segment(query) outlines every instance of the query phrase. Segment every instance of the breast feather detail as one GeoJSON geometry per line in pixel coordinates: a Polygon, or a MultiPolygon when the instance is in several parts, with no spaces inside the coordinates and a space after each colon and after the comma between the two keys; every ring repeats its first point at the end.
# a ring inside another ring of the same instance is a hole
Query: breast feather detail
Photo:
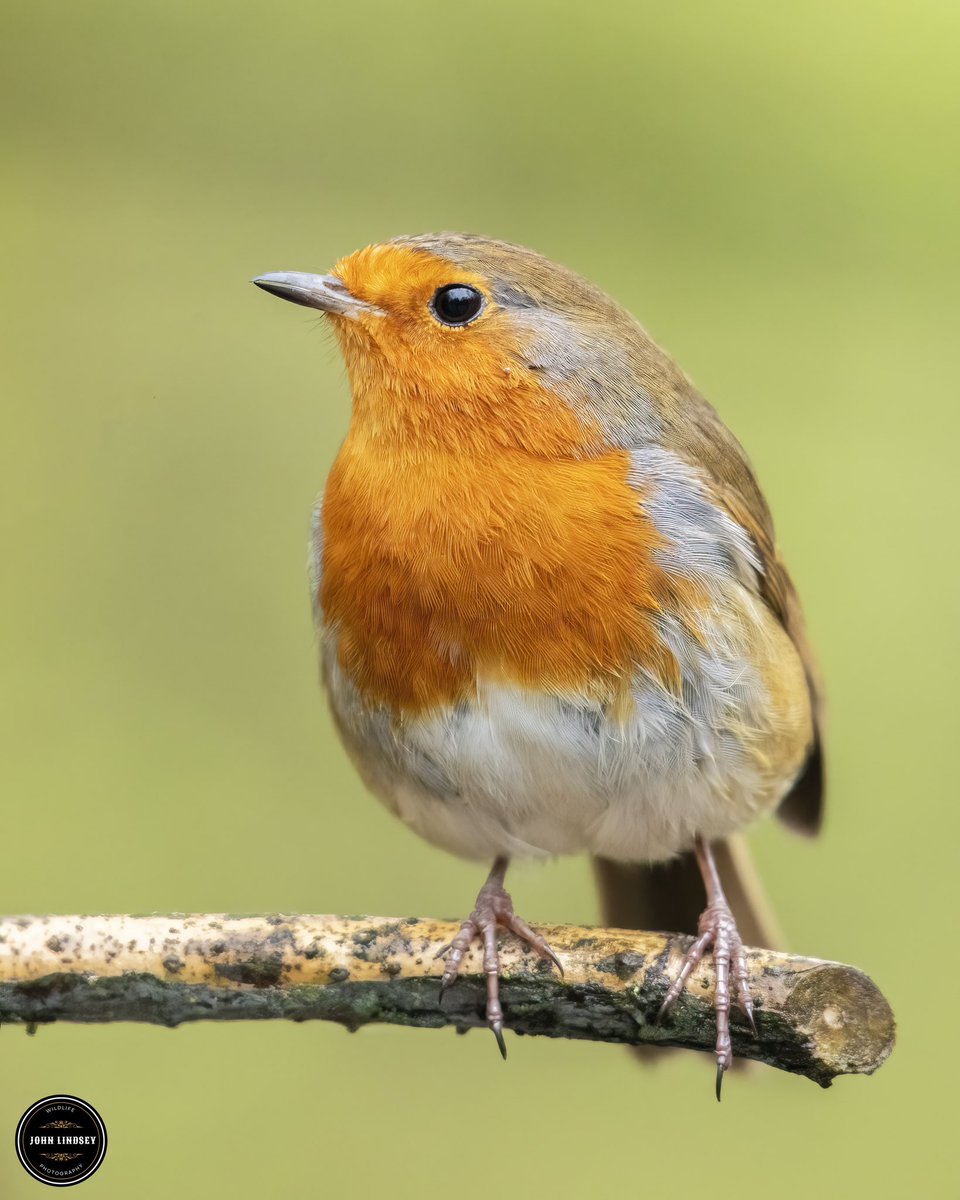
{"type": "MultiPolygon", "coordinates": [[[[659,630],[663,613],[695,623],[696,613],[711,604],[715,578],[731,571],[752,572],[748,541],[725,544],[708,528],[692,561],[685,561],[663,516],[672,497],[663,477],[639,470],[636,456],[617,450],[592,458],[551,460],[504,452],[491,459],[461,458],[438,452],[401,465],[349,438],[333,468],[323,501],[322,578],[318,586],[324,620],[337,630],[339,664],[367,700],[410,715],[468,698],[475,693],[477,678],[497,679],[548,692],[613,701],[627,693],[636,668],[677,692],[682,686],[677,659],[659,630]]],[[[686,480],[684,521],[703,520],[714,511],[686,480]]]]}

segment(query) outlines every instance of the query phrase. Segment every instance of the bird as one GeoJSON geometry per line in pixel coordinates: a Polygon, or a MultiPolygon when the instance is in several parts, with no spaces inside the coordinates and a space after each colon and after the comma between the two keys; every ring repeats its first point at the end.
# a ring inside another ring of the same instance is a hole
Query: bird
{"type": "Polygon", "coordinates": [[[606,921],[623,928],[697,930],[659,1010],[664,1017],[698,964],[709,955],[715,967],[716,1093],[732,1063],[731,1009],[734,1002],[756,1033],[744,946],[770,943],[766,904],[741,834],[768,812],[803,834],[819,830],[823,801],[822,690],[795,589],[780,554],[769,509],[744,449],[684,373],[627,310],[578,274],[523,246],[475,234],[439,233],[397,237],[347,254],[326,275],[282,270],[252,279],[263,291],[323,313],[339,342],[353,397],[349,428],[314,511],[310,549],[310,587],[324,682],[336,728],[364,783],[413,831],[443,851],[492,865],[471,912],[446,948],[442,987],[452,984],[474,940],[482,946],[487,1021],[505,1058],[498,939],[501,929],[562,970],[550,945],[516,913],[504,880],[510,861],[586,853],[595,865],[606,921]]]}

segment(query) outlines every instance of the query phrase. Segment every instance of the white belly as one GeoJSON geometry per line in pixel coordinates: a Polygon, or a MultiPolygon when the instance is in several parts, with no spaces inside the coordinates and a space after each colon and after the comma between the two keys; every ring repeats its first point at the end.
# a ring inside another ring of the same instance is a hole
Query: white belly
{"type": "Polygon", "coordinates": [[[426,717],[393,719],[387,711],[367,708],[336,662],[335,648],[326,646],[325,675],[335,718],[345,743],[366,782],[409,826],[429,841],[465,858],[540,856],[587,852],[627,861],[661,861],[691,846],[696,835],[711,839],[728,835],[780,800],[793,778],[770,777],[763,748],[770,714],[763,687],[742,659],[725,661],[709,656],[709,672],[699,663],[702,686],[675,697],[653,682],[637,677],[630,714],[620,721],[586,700],[565,699],[499,683],[478,681],[476,698],[426,717]]]}

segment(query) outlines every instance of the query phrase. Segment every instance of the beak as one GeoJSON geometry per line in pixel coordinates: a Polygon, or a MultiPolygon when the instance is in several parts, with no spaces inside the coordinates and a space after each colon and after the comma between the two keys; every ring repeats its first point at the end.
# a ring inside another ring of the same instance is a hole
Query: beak
{"type": "Polygon", "coordinates": [[[297,272],[275,272],[256,277],[252,281],[255,285],[280,298],[325,312],[355,318],[364,312],[376,315],[384,315],[381,310],[354,296],[340,279],[332,274],[323,276],[297,272]]]}

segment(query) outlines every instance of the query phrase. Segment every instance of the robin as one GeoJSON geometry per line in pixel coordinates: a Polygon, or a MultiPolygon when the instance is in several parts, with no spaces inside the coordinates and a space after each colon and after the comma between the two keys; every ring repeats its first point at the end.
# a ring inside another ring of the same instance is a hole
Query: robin
{"type": "Polygon", "coordinates": [[[507,929],[559,967],[551,948],[514,911],[504,878],[511,858],[587,853],[595,858],[608,923],[624,927],[698,930],[663,1004],[666,1011],[708,951],[715,965],[717,1092],[731,1060],[731,998],[754,1025],[743,944],[765,944],[762,902],[737,831],[771,809],[793,828],[813,833],[820,823],[822,792],[818,686],[796,594],[777,550],[771,516],[744,450],[683,373],[630,314],[590,283],[529,249],[478,236],[448,233],[398,238],[345,256],[328,275],[280,272],[254,279],[259,288],[328,315],[346,362],[353,396],[352,421],[315,512],[311,550],[313,598],[324,678],[337,728],[361,776],[391,810],[426,840],[460,856],[494,863],[473,910],[446,951],[443,986],[455,979],[467,948],[479,937],[487,986],[486,1017],[504,1055],[497,934],[507,929]]]}

